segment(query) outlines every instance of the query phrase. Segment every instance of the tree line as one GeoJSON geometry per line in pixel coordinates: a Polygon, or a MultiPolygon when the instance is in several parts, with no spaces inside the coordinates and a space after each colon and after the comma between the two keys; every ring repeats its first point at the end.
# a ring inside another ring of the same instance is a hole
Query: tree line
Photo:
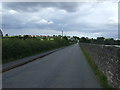
{"type": "MultiPolygon", "coordinates": [[[[43,36],[35,35],[37,36],[25,35],[22,36],[20,35],[16,36],[12,36],[11,38],[17,38],[21,39],[34,38],[41,38],[45,40],[52,38],[56,39],[57,38],[61,38],[61,37],[67,40],[69,40],[75,42],[89,43],[98,44],[112,45],[120,45],[120,40],[116,40],[113,38],[98,37],[96,39],[94,38],[82,37],[74,36],[70,37],[72,36],[63,36],[59,35],[47,36],[43,36]]],[[[4,38],[9,37],[8,34],[3,37],[4,38]]]]}
{"type": "Polygon", "coordinates": [[[112,45],[120,45],[120,40],[115,40],[114,38],[110,38],[98,37],[96,39],[92,38],[84,37],[78,38],[79,40],[79,42],[88,43],[99,44],[112,45]]]}

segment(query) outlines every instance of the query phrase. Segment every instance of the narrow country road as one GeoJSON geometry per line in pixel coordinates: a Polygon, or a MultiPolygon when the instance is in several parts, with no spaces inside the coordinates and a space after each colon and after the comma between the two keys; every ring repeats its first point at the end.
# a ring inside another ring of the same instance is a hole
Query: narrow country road
{"type": "Polygon", "coordinates": [[[101,87],[97,79],[87,61],[80,48],[78,44],[74,44],[49,55],[27,64],[22,66],[3,73],[3,88],[99,88],[101,87]]]}

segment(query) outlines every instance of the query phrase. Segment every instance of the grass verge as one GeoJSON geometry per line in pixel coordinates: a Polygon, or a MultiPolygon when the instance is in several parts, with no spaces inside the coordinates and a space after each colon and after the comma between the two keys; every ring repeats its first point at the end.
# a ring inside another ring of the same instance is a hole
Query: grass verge
{"type": "Polygon", "coordinates": [[[112,88],[108,83],[107,78],[103,73],[97,66],[92,59],[88,52],[84,47],[80,45],[80,49],[81,48],[89,63],[95,74],[100,82],[101,86],[104,88],[112,88]]]}

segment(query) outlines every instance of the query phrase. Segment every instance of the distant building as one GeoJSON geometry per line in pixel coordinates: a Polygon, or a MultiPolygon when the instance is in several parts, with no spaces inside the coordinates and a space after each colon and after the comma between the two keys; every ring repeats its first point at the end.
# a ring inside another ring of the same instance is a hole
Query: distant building
{"type": "Polygon", "coordinates": [[[0,30],[0,36],[3,36],[3,33],[1,29],[0,30]]]}

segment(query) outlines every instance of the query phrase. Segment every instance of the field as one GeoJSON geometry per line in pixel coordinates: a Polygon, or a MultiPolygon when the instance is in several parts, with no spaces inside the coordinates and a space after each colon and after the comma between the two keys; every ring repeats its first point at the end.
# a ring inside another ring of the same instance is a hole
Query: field
{"type": "Polygon", "coordinates": [[[47,51],[57,48],[69,45],[71,44],[70,40],[66,39],[68,38],[62,37],[58,37],[46,38],[36,37],[32,38],[26,37],[22,38],[16,37],[3,37],[2,42],[2,63],[6,63],[12,61],[25,57],[33,55],[47,51]]]}

